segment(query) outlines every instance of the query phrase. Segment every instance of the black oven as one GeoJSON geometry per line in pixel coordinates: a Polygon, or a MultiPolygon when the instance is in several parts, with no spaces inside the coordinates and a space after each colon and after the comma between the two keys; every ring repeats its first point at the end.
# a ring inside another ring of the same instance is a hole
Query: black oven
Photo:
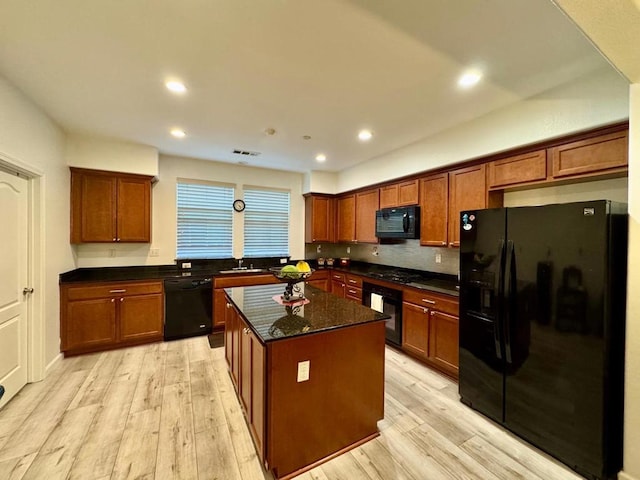
{"type": "Polygon", "coordinates": [[[363,297],[362,301],[363,305],[374,309],[389,315],[391,318],[386,320],[386,338],[387,342],[397,346],[401,346],[402,338],[402,291],[399,289],[395,289],[365,282],[363,284],[363,297]]]}

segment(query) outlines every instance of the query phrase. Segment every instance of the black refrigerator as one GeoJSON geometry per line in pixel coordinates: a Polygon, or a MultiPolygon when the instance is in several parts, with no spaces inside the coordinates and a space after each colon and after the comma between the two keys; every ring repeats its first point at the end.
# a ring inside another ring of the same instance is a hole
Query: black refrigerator
{"type": "Polygon", "coordinates": [[[460,247],[460,309],[459,392],[462,402],[485,415],[556,458],[588,479],[614,478],[622,466],[622,448],[627,238],[627,205],[603,200],[531,207],[500,208],[461,212],[460,247]]]}

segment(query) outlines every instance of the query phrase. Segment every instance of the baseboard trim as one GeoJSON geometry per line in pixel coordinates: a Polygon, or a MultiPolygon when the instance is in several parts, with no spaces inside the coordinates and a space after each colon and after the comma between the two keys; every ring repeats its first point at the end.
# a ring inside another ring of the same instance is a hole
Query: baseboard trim
{"type": "Polygon", "coordinates": [[[621,471],[618,475],[618,480],[640,480],[640,478],[636,477],[624,472],[625,471],[621,471]]]}
{"type": "Polygon", "coordinates": [[[45,378],[49,375],[50,371],[55,367],[58,362],[62,360],[63,356],[62,353],[60,353],[54,357],[52,361],[47,364],[45,368],[45,378]]]}

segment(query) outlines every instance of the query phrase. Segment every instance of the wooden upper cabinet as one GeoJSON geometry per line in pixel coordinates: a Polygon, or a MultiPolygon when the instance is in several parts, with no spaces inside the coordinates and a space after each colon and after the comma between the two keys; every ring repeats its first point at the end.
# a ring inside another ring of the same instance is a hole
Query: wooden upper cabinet
{"type": "Polygon", "coordinates": [[[419,183],[417,179],[415,179],[381,187],[379,193],[380,197],[379,202],[379,208],[389,208],[403,206],[415,205],[419,203],[419,198],[418,194],[419,188],[419,183]]]}
{"type": "Polygon", "coordinates": [[[375,221],[376,212],[379,208],[379,190],[375,189],[362,192],[356,194],[355,238],[357,242],[372,243],[377,243],[378,239],[375,235],[375,231],[376,219],[375,221]]]}
{"type": "Polygon", "coordinates": [[[487,164],[488,188],[502,188],[532,182],[547,180],[547,161],[546,150],[542,149],[537,151],[493,161],[487,164]]]}
{"type": "Polygon", "coordinates": [[[312,194],[305,197],[305,243],[320,242],[335,242],[335,221],[334,204],[335,200],[331,196],[317,195],[312,194]]]}
{"type": "Polygon", "coordinates": [[[448,221],[449,229],[448,236],[449,246],[459,247],[460,212],[466,210],[482,209],[486,207],[487,192],[486,189],[486,164],[480,164],[449,172],[449,212],[448,221]]]}
{"type": "Polygon", "coordinates": [[[355,219],[356,212],[355,208],[356,202],[356,198],[354,194],[343,196],[337,199],[337,232],[336,236],[338,242],[351,242],[355,241],[355,219]]]}
{"type": "Polygon", "coordinates": [[[625,171],[628,165],[628,129],[619,132],[603,135],[558,146],[549,149],[551,160],[552,175],[554,179],[580,175],[586,175],[594,173],[606,173],[606,171],[625,171]]]}
{"type": "Polygon", "coordinates": [[[447,172],[430,176],[422,179],[420,186],[420,244],[427,246],[437,246],[442,247],[447,246],[448,240],[448,174],[447,172]]]}
{"type": "Polygon", "coordinates": [[[151,242],[151,176],[139,175],[71,168],[71,243],[96,242],[151,242]]]}

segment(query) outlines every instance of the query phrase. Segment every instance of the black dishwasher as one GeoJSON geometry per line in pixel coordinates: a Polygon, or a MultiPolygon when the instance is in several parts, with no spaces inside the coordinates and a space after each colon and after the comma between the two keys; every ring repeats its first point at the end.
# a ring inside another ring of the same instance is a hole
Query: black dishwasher
{"type": "Polygon", "coordinates": [[[181,278],[168,278],[164,279],[165,301],[165,311],[164,340],[170,340],[212,333],[213,294],[211,278],[179,277],[181,278]]]}

